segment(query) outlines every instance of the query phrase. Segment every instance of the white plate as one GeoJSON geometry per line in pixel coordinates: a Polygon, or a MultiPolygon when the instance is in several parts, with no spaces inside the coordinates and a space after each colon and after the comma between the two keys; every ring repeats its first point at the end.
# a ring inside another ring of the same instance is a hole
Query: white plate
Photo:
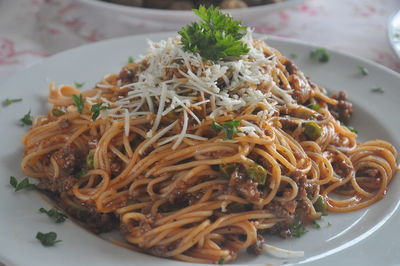
{"type": "MultiPolygon", "coordinates": [[[[33,115],[44,114],[48,108],[46,101],[49,80],[57,84],[79,82],[86,82],[85,88],[89,88],[104,75],[117,72],[127,61],[128,56],[137,56],[146,50],[146,39],[159,40],[174,35],[166,33],[122,38],[93,44],[64,52],[52,57],[33,67],[19,73],[0,86],[1,99],[12,98],[23,98],[23,102],[0,108],[0,167],[2,175],[0,182],[0,260],[10,265],[160,265],[183,265],[183,263],[138,253],[119,247],[86,231],[70,221],[60,224],[52,224],[47,217],[38,214],[38,208],[47,205],[35,191],[14,193],[8,183],[10,174],[22,178],[19,166],[23,150],[19,140],[27,129],[19,126],[19,119],[30,109],[33,115]],[[63,241],[50,248],[43,247],[34,237],[38,231],[46,232],[55,231],[63,241]]],[[[236,263],[261,264],[271,263],[278,265],[284,262],[307,262],[307,265],[335,265],[339,262],[343,265],[392,265],[400,261],[399,221],[400,215],[397,209],[400,197],[400,180],[398,176],[392,183],[386,197],[375,205],[357,212],[342,214],[332,214],[323,218],[321,230],[309,228],[309,232],[298,239],[283,240],[276,238],[267,238],[267,242],[286,248],[305,251],[306,257],[296,260],[277,260],[264,255],[255,257],[244,254],[236,263]],[[328,221],[333,225],[328,227],[328,221]]],[[[295,53],[299,56],[295,61],[305,73],[315,81],[333,91],[346,90],[354,104],[355,110],[352,125],[358,129],[362,140],[380,138],[390,141],[399,149],[400,127],[398,116],[400,97],[400,76],[394,72],[374,63],[332,51],[332,60],[324,64],[310,60],[309,56],[312,46],[276,38],[271,38],[266,42],[287,54],[295,53]],[[362,76],[357,68],[359,64],[369,69],[369,76],[362,76]],[[386,90],[383,94],[370,92],[373,87],[381,87],[386,90]]]]}
{"type": "MultiPolygon", "coordinates": [[[[136,19],[142,19],[146,21],[151,20],[154,22],[160,22],[168,24],[175,23],[179,23],[179,25],[184,25],[196,19],[196,17],[191,10],[167,10],[125,6],[96,0],[78,0],[81,4],[90,6],[92,9],[105,10],[109,13],[103,13],[104,17],[108,14],[115,18],[116,14],[124,18],[118,17],[118,20],[123,21],[129,21],[131,15],[136,19]]],[[[248,24],[253,22],[259,20],[260,16],[264,16],[271,12],[275,12],[304,2],[304,0],[288,0],[286,1],[277,3],[250,7],[248,8],[230,9],[229,12],[235,19],[241,20],[248,24]]]]}

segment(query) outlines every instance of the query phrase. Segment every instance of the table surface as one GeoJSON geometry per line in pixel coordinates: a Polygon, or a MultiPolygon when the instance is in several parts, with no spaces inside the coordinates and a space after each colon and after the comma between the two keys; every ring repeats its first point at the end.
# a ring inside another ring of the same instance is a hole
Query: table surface
{"type": "MultiPolygon", "coordinates": [[[[104,28],[104,19],[99,14],[85,6],[78,0],[0,0],[0,82],[21,70],[43,60],[47,57],[58,52],[92,42],[115,37],[149,32],[174,31],[182,27],[179,23],[175,24],[159,24],[141,19],[131,18],[130,23],[123,23],[117,19],[109,20],[104,28]]],[[[250,24],[256,32],[297,39],[332,49],[343,51],[369,59],[400,72],[400,61],[390,47],[387,36],[387,25],[390,18],[400,7],[400,0],[305,0],[301,4],[264,15],[250,24]]]]}
{"type": "MultiPolygon", "coordinates": [[[[149,20],[131,18],[129,24],[117,18],[104,22],[104,17],[95,8],[85,6],[84,1],[76,0],[0,0],[0,82],[20,70],[36,63],[55,53],[88,43],[110,38],[127,35],[140,34],[147,32],[174,31],[182,27],[179,23],[173,24],[156,23],[149,18],[149,20]]],[[[400,0],[305,0],[298,5],[262,16],[250,24],[257,32],[302,40],[319,46],[343,51],[373,60],[394,70],[400,71],[400,61],[390,47],[387,36],[387,24],[390,17],[396,10],[400,9],[400,0]]]]}

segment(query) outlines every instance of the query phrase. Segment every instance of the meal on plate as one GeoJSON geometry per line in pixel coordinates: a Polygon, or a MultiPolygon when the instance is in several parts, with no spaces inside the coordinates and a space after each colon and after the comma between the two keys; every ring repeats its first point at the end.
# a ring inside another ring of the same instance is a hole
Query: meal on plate
{"type": "MultiPolygon", "coordinates": [[[[257,255],[265,252],[279,257],[303,255],[301,251],[283,250],[268,244],[268,236],[274,234],[284,238],[297,237],[306,232],[305,226],[314,224],[329,212],[351,212],[367,207],[383,198],[397,169],[395,148],[384,140],[357,141],[357,134],[347,125],[353,109],[344,92],[328,95],[327,91],[307,78],[290,59],[260,40],[253,39],[251,31],[217,8],[200,6],[195,12],[202,20],[183,27],[178,36],[158,42],[150,42],[147,53],[140,59],[129,58],[129,62],[119,73],[106,76],[91,89],[82,92],[73,86],[51,84],[48,100],[52,107],[48,114],[34,119],[32,128],[22,139],[25,150],[21,166],[26,176],[38,179],[37,187],[50,195],[65,212],[92,230],[99,233],[117,229],[126,241],[122,245],[157,256],[198,263],[225,263],[236,259],[241,249],[257,255]]],[[[329,59],[326,55],[321,57],[321,61],[329,59]]]]}
{"type": "Polygon", "coordinates": [[[183,10],[190,9],[197,7],[201,5],[209,6],[214,5],[224,9],[245,8],[251,6],[264,5],[286,1],[288,0],[102,0],[104,1],[119,4],[130,6],[150,8],[163,9],[183,10]]]}

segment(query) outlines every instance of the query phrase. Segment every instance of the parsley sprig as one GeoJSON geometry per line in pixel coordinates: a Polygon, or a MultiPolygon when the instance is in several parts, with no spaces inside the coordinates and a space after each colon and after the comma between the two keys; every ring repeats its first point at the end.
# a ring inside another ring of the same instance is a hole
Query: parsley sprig
{"type": "Polygon", "coordinates": [[[109,106],[111,105],[102,105],[105,103],[101,102],[99,103],[95,103],[97,104],[92,105],[91,109],[92,115],[92,120],[95,121],[98,117],[99,116],[101,111],[104,110],[112,108],[109,106]]]}
{"type": "Polygon", "coordinates": [[[239,133],[238,126],[240,125],[240,121],[238,120],[232,120],[230,121],[225,122],[221,125],[214,121],[211,124],[211,128],[215,130],[218,134],[221,130],[223,130],[227,140],[232,140],[234,135],[238,133],[239,133]]]}
{"type": "Polygon", "coordinates": [[[61,212],[56,209],[52,208],[48,210],[44,209],[45,208],[40,208],[39,211],[40,213],[44,213],[56,223],[61,223],[65,221],[68,217],[68,216],[61,212]]]}
{"type": "Polygon", "coordinates": [[[5,107],[10,105],[14,103],[21,102],[22,100],[22,98],[18,98],[14,99],[5,99],[2,103],[3,106],[5,107]]]}
{"type": "Polygon", "coordinates": [[[329,61],[331,57],[331,55],[326,51],[327,50],[322,48],[318,48],[310,52],[310,57],[317,60],[321,63],[325,63],[329,61]]]}
{"type": "Polygon", "coordinates": [[[44,246],[52,246],[59,242],[61,242],[61,240],[57,240],[57,235],[55,232],[51,232],[47,233],[38,232],[36,236],[36,240],[37,238],[41,243],[44,246]]]}
{"type": "Polygon", "coordinates": [[[83,112],[84,106],[84,102],[82,94],[80,94],[79,97],[76,95],[72,95],[73,101],[74,103],[77,107],[78,112],[82,114],[83,112]]]}
{"type": "Polygon", "coordinates": [[[32,125],[33,121],[33,117],[31,115],[31,111],[28,112],[28,113],[23,116],[20,120],[21,124],[21,126],[28,125],[32,125]]]}
{"type": "Polygon", "coordinates": [[[19,181],[13,176],[10,176],[9,184],[14,188],[15,188],[15,192],[19,191],[23,189],[31,189],[36,188],[36,185],[31,183],[30,182],[28,178],[24,178],[21,182],[17,182],[19,181]]]}
{"type": "Polygon", "coordinates": [[[207,8],[202,5],[197,9],[193,9],[195,14],[202,19],[202,21],[193,23],[184,27],[179,32],[184,51],[200,54],[203,58],[215,62],[221,59],[227,59],[233,57],[237,57],[248,53],[249,49],[247,45],[241,41],[246,32],[246,27],[242,26],[240,21],[233,20],[231,16],[220,12],[219,8],[211,6],[212,7],[207,8]]]}

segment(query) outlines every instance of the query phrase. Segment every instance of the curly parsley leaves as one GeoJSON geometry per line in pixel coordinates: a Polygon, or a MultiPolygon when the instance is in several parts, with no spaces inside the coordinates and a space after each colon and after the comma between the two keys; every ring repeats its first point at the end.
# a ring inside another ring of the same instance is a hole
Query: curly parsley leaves
{"type": "Polygon", "coordinates": [[[41,243],[44,246],[52,246],[59,242],[61,242],[61,240],[57,240],[57,235],[55,232],[51,232],[47,233],[38,232],[36,236],[36,240],[37,238],[41,243]]]}
{"type": "Polygon", "coordinates": [[[82,88],[85,84],[85,82],[80,82],[82,83],[76,82],[74,82],[74,86],[78,89],[82,88]]]}
{"type": "Polygon", "coordinates": [[[51,219],[56,223],[61,223],[65,221],[68,217],[68,216],[61,212],[56,209],[52,208],[48,210],[44,209],[45,208],[40,208],[39,211],[41,213],[45,213],[51,219]]]}
{"type": "Polygon", "coordinates": [[[92,120],[95,121],[98,117],[99,116],[101,111],[104,110],[112,108],[109,106],[111,105],[104,106],[103,104],[105,103],[101,102],[99,103],[95,103],[97,104],[92,105],[91,109],[92,115],[92,120]]]}
{"type": "Polygon", "coordinates": [[[72,95],[73,101],[77,108],[78,112],[82,114],[83,112],[84,106],[84,102],[82,94],[80,94],[79,97],[76,95],[72,95]]]}
{"type": "Polygon", "coordinates": [[[238,120],[232,120],[230,121],[225,122],[221,125],[214,121],[211,124],[211,128],[215,130],[218,134],[221,130],[223,130],[227,140],[232,140],[234,135],[238,133],[239,133],[238,126],[240,125],[240,121],[238,120]]]}
{"type": "Polygon", "coordinates": [[[36,185],[31,183],[30,182],[28,178],[24,178],[21,182],[17,182],[19,181],[13,176],[10,176],[9,184],[14,188],[15,188],[15,192],[25,189],[31,189],[36,188],[36,185]]]}
{"type": "Polygon", "coordinates": [[[322,48],[318,48],[310,52],[310,57],[317,60],[321,63],[325,63],[329,61],[331,57],[331,55],[326,51],[327,50],[322,48]]]}
{"type": "Polygon", "coordinates": [[[301,222],[298,221],[294,223],[290,229],[291,232],[294,237],[298,238],[302,236],[303,235],[308,232],[308,231],[301,222]]]}
{"type": "Polygon", "coordinates": [[[248,53],[249,49],[247,45],[241,41],[246,32],[246,27],[242,26],[240,21],[233,20],[230,15],[220,12],[219,8],[211,6],[212,7],[207,8],[201,5],[198,9],[193,10],[196,15],[202,19],[202,21],[193,23],[184,27],[178,32],[181,36],[184,51],[200,54],[203,58],[215,62],[221,59],[227,59],[231,57],[237,57],[248,53]]]}
{"type": "Polygon", "coordinates": [[[32,125],[33,117],[31,115],[31,111],[28,112],[28,113],[23,116],[24,117],[20,119],[21,125],[22,126],[28,125],[32,125]]]}
{"type": "Polygon", "coordinates": [[[21,102],[22,100],[22,98],[18,98],[16,99],[5,99],[2,103],[3,107],[6,107],[14,103],[21,102]]]}

